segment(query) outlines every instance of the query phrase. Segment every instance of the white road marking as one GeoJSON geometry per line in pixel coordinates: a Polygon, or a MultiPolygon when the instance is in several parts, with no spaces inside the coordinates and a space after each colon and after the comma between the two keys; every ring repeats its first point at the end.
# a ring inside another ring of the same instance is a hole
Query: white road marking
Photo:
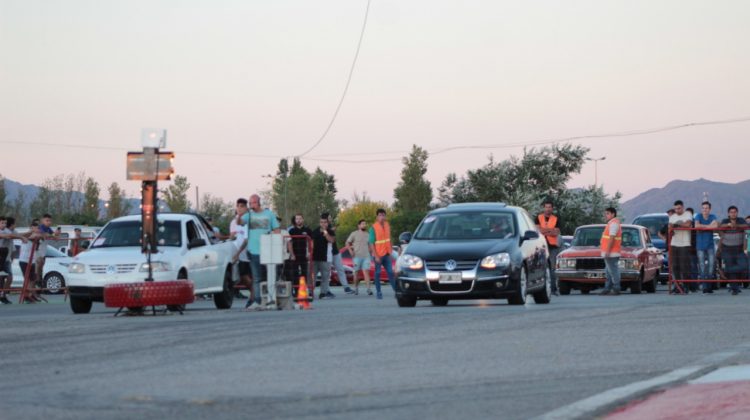
{"type": "Polygon", "coordinates": [[[691,384],[702,384],[722,382],[733,381],[750,381],[750,365],[740,365],[736,366],[732,366],[720,368],[702,377],[696,379],[689,382],[691,384]]]}

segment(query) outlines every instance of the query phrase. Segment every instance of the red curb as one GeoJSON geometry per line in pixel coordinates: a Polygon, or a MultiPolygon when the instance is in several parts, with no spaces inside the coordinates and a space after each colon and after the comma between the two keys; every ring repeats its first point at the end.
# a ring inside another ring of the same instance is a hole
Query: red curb
{"type": "Polygon", "coordinates": [[[745,420],[750,418],[750,381],[732,381],[727,382],[685,385],[650,396],[644,400],[635,402],[616,411],[605,417],[609,420],[677,419],[688,419],[695,420],[700,419],[745,420]]]}

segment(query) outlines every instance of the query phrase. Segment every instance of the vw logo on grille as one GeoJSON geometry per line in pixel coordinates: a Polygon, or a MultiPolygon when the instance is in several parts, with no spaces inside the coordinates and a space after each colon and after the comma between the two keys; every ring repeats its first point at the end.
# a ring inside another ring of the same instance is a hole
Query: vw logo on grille
{"type": "Polygon", "coordinates": [[[116,267],[113,265],[108,265],[106,269],[107,274],[115,274],[116,272],[116,267]]]}
{"type": "Polygon", "coordinates": [[[456,269],[457,264],[455,260],[451,259],[450,259],[445,262],[445,267],[448,271],[452,271],[456,269]]]}

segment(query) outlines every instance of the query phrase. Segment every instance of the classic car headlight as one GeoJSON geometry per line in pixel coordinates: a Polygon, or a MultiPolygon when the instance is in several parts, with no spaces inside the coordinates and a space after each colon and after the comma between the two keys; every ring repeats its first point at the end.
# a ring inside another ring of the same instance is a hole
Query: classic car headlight
{"type": "Polygon", "coordinates": [[[557,269],[575,269],[576,267],[576,259],[572,258],[558,258],[557,261],[557,269]]]}
{"type": "MultiPolygon", "coordinates": [[[[152,272],[161,272],[170,271],[171,268],[169,263],[167,262],[155,261],[151,261],[152,272]]],[[[147,272],[149,268],[149,263],[143,263],[140,267],[139,272],[147,272]]]]}
{"type": "Polygon", "coordinates": [[[406,268],[412,270],[417,270],[422,269],[424,265],[423,260],[419,257],[409,254],[403,254],[398,258],[397,263],[397,267],[402,268],[406,268]]]}
{"type": "Polygon", "coordinates": [[[639,270],[640,268],[640,264],[638,260],[637,259],[627,258],[621,258],[618,263],[618,267],[621,269],[628,270],[639,270]]]}
{"type": "Polygon", "coordinates": [[[492,255],[483,258],[480,264],[481,267],[487,269],[493,269],[497,267],[502,267],[510,265],[510,255],[507,253],[499,253],[492,255]]]}
{"type": "Polygon", "coordinates": [[[84,273],[85,271],[85,265],[81,263],[71,263],[68,267],[68,271],[71,273],[75,273],[77,274],[84,273]]]}

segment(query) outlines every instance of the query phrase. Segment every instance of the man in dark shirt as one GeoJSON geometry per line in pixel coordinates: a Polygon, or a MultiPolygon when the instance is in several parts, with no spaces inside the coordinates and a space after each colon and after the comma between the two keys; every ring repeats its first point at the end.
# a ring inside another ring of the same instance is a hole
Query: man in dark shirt
{"type": "MultiPolygon", "coordinates": [[[[745,253],[746,246],[746,232],[748,226],[744,219],[738,217],[738,208],[735,206],[730,206],[728,210],[728,218],[721,221],[720,228],[731,229],[720,232],[721,240],[716,253],[718,258],[722,258],[724,267],[724,272],[728,280],[748,279],[747,266],[748,268],[747,257],[745,253]]],[[[740,293],[740,282],[730,282],[732,295],[736,295],[740,293]]]]}
{"type": "Polygon", "coordinates": [[[315,279],[310,277],[308,272],[309,260],[309,241],[312,237],[313,231],[305,225],[303,215],[299,213],[292,218],[292,226],[288,231],[292,239],[292,252],[290,256],[290,261],[288,268],[287,278],[296,283],[300,276],[304,276],[308,289],[312,290],[312,286],[315,279]]]}
{"type": "Polygon", "coordinates": [[[313,280],[319,271],[321,274],[321,291],[319,295],[319,299],[328,298],[333,298],[336,296],[329,290],[330,278],[330,263],[332,256],[332,245],[335,240],[335,233],[329,226],[328,216],[322,215],[319,222],[319,227],[314,230],[312,234],[313,244],[313,280]]]}

